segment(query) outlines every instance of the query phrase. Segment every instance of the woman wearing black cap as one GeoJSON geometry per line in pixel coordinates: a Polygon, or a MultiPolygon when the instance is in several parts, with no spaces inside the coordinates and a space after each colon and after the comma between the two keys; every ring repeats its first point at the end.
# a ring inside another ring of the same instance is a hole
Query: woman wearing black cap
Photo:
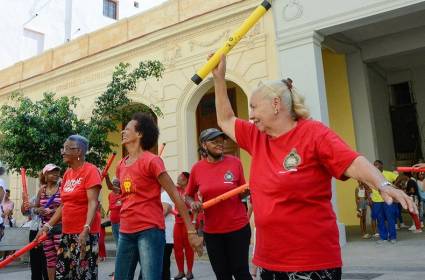
{"type": "MultiPolygon", "coordinates": [[[[248,259],[248,255],[251,233],[249,222],[245,208],[240,196],[236,196],[204,210],[205,216],[204,237],[208,253],[212,267],[218,280],[231,279],[252,279],[249,270],[248,259]]],[[[239,159],[233,156],[223,155],[225,138],[224,133],[214,128],[210,128],[201,132],[200,141],[203,150],[206,156],[195,164],[192,168],[186,192],[186,200],[190,204],[193,211],[198,211],[202,210],[202,203],[194,201],[193,197],[199,191],[203,201],[206,201],[244,184],[245,180],[241,163],[239,159]]]]}

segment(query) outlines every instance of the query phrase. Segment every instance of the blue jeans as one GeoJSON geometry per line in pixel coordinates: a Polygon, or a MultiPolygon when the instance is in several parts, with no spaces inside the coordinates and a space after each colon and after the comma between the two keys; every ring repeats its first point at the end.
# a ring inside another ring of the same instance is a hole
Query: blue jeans
{"type": "Polygon", "coordinates": [[[374,201],[373,206],[375,214],[376,212],[377,217],[378,231],[382,240],[393,240],[397,239],[397,235],[395,227],[395,207],[399,207],[394,203],[390,205],[384,202],[380,202],[376,203],[374,201]]]}
{"type": "Polygon", "coordinates": [[[116,247],[118,248],[119,232],[120,225],[119,223],[117,224],[111,223],[112,228],[112,232],[116,247]]]}
{"type": "Polygon", "coordinates": [[[138,279],[149,280],[157,280],[162,278],[162,267],[165,242],[165,235],[164,231],[156,228],[151,229],[129,234],[120,232],[119,237],[116,261],[115,264],[115,280],[133,280],[136,267],[139,261],[141,267],[139,277],[138,279]]]}

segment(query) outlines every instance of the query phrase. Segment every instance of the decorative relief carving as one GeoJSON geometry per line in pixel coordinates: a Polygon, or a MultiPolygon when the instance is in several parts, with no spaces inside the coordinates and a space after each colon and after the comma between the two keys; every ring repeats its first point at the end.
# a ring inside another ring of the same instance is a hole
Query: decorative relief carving
{"type": "Polygon", "coordinates": [[[189,43],[190,50],[191,52],[194,51],[195,47],[205,48],[213,45],[220,41],[224,38],[226,38],[230,36],[230,30],[227,30],[223,32],[216,37],[208,41],[202,42],[195,40],[191,40],[189,43]]]}
{"type": "Polygon", "coordinates": [[[163,63],[166,68],[167,69],[174,68],[176,64],[176,60],[182,57],[182,49],[178,43],[177,38],[173,39],[175,40],[171,40],[166,43],[163,52],[163,63]]]}
{"type": "Polygon", "coordinates": [[[283,8],[282,15],[283,13],[283,19],[289,22],[290,21],[292,21],[301,17],[303,13],[303,7],[299,0],[289,0],[288,4],[286,4],[283,8]]]}
{"type": "Polygon", "coordinates": [[[255,47],[255,39],[257,35],[261,34],[263,29],[262,26],[262,22],[259,22],[251,29],[241,41],[241,43],[245,43],[246,46],[250,49],[255,47]]]}

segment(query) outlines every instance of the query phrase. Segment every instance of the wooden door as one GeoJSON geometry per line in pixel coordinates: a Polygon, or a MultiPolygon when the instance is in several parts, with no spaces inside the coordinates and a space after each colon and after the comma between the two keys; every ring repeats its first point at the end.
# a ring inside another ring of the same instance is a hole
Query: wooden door
{"type": "MultiPolygon", "coordinates": [[[[205,94],[199,103],[196,111],[197,129],[197,138],[198,146],[200,146],[199,142],[199,138],[200,132],[208,128],[219,128],[217,122],[215,106],[215,95],[213,91],[209,93],[205,94]]],[[[234,141],[227,137],[224,148],[224,153],[236,156],[239,156],[239,149],[237,145],[234,141]]],[[[236,93],[235,88],[229,88],[228,91],[228,95],[234,112],[237,112],[236,101],[236,93]]]]}

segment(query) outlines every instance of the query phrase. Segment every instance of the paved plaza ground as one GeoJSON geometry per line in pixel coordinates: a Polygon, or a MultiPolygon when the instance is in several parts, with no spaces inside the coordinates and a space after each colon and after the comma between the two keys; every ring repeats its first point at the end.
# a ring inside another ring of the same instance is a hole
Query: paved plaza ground
{"type": "MultiPolygon", "coordinates": [[[[372,240],[363,240],[357,237],[360,235],[355,231],[349,231],[348,236],[348,244],[342,249],[344,262],[343,275],[343,279],[350,280],[362,279],[379,280],[404,280],[425,279],[425,233],[414,234],[404,230],[399,232],[399,240],[396,245],[389,244],[378,245],[372,240]]],[[[4,280],[30,279],[30,271],[28,265],[22,264],[13,264],[12,266],[0,271],[0,279],[4,280]]],[[[195,279],[204,280],[216,279],[206,256],[201,259],[196,261],[194,268],[195,279]]],[[[114,258],[108,258],[106,262],[99,264],[99,280],[110,279],[109,274],[114,268],[114,258]]],[[[111,256],[115,250],[113,242],[108,242],[107,247],[108,252],[111,256]]],[[[176,275],[175,263],[173,260],[172,267],[172,275],[176,275]]]]}

